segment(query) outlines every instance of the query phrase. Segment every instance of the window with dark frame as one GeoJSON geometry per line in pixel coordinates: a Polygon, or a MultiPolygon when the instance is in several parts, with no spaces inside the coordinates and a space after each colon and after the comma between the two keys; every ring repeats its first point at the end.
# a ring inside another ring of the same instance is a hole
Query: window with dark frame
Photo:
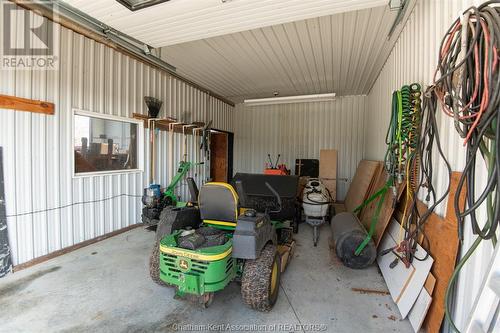
{"type": "Polygon", "coordinates": [[[112,171],[125,171],[138,169],[138,123],[123,121],[96,116],[92,116],[75,113],[74,118],[74,140],[73,144],[74,154],[74,171],[76,175],[86,173],[112,171]]]}

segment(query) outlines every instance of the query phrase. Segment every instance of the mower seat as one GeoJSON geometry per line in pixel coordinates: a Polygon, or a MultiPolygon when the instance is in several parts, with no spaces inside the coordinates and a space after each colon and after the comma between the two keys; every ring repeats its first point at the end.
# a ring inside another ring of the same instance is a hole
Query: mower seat
{"type": "Polygon", "coordinates": [[[239,199],[237,194],[233,187],[227,183],[217,182],[210,182],[202,185],[198,198],[198,202],[201,218],[205,224],[229,227],[236,227],[236,225],[239,213],[239,199]]]}

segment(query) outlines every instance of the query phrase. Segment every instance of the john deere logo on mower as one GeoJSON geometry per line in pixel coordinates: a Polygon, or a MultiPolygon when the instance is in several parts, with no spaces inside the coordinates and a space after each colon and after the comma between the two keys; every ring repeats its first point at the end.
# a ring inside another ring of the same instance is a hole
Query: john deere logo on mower
{"type": "Polygon", "coordinates": [[[189,268],[189,262],[187,260],[181,259],[180,261],[179,259],[178,265],[181,270],[187,271],[189,268]]]}

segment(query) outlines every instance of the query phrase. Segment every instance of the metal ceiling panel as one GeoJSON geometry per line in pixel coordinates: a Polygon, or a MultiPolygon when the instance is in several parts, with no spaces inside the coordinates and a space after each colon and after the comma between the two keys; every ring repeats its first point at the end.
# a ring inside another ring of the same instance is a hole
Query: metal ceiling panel
{"type": "Polygon", "coordinates": [[[74,7],[112,27],[154,47],[165,46],[269,26],[333,14],[379,6],[387,4],[387,0],[255,0],[250,1],[240,0],[174,0],[136,11],[131,11],[115,0],[101,0],[97,1],[79,0],[63,0],[74,7]]]}
{"type": "MultiPolygon", "coordinates": [[[[334,92],[339,96],[367,94],[385,62],[399,31],[389,39],[388,35],[398,11],[391,11],[387,5],[372,8],[298,21],[235,33],[161,48],[158,52],[161,58],[176,66],[179,74],[199,83],[236,102],[240,102],[246,98],[272,97],[274,91],[278,91],[280,96],[311,94],[334,92]]],[[[407,12],[411,12],[414,2],[410,2],[407,12]]]]}

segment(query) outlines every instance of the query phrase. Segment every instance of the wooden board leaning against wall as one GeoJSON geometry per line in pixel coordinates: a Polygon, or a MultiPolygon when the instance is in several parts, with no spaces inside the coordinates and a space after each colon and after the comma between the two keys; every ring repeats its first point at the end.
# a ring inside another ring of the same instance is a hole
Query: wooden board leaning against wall
{"type": "MultiPolygon", "coordinates": [[[[453,272],[459,247],[457,220],[454,211],[453,203],[456,195],[458,181],[462,173],[457,172],[453,172],[450,181],[450,192],[447,202],[447,210],[444,218],[432,213],[424,226],[423,231],[426,237],[420,240],[420,244],[422,244],[434,259],[434,263],[431,269],[431,272],[436,281],[433,289],[430,293],[433,298],[423,324],[423,328],[428,332],[438,332],[443,321],[445,310],[445,295],[447,286],[453,272]]],[[[394,214],[397,220],[400,221],[404,211],[405,201],[401,200],[394,214]]],[[[427,207],[424,202],[418,201],[417,203],[419,211],[421,215],[427,211],[427,207]]],[[[463,205],[465,200],[465,191],[460,194],[460,205],[463,205]]]]}

